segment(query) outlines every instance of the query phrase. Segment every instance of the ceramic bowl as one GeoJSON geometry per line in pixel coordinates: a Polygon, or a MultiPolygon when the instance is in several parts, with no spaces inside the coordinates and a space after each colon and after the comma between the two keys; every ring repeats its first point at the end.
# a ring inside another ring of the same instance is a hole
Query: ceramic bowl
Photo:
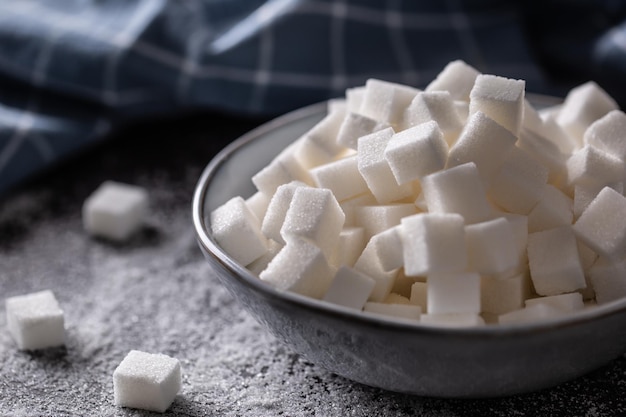
{"type": "Polygon", "coordinates": [[[214,272],[233,295],[258,321],[293,350],[317,365],[353,381],[388,390],[425,396],[478,398],[517,394],[552,386],[573,379],[610,362],[626,351],[626,300],[620,300],[558,319],[522,325],[491,325],[474,328],[439,328],[368,315],[289,292],[281,292],[266,284],[236,262],[218,246],[210,232],[209,213],[235,195],[249,197],[255,190],[250,178],[284,148],[319,121],[326,113],[326,103],[320,103],[282,116],[252,131],[230,144],[211,160],[198,182],[193,201],[193,219],[199,245],[214,272]]]}

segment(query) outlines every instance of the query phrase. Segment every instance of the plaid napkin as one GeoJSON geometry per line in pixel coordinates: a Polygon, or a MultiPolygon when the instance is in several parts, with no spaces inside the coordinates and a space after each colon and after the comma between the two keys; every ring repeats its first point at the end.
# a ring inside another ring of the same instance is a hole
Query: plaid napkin
{"type": "Polygon", "coordinates": [[[527,91],[561,94],[566,83],[556,83],[550,72],[577,82],[593,77],[620,91],[626,91],[626,26],[620,22],[626,15],[624,3],[619,1],[511,0],[96,0],[0,0],[0,195],[21,180],[82,147],[106,137],[111,128],[129,119],[196,109],[218,110],[243,115],[270,116],[343,94],[347,87],[363,84],[372,77],[423,87],[451,60],[462,59],[483,72],[527,80],[527,91]]]}

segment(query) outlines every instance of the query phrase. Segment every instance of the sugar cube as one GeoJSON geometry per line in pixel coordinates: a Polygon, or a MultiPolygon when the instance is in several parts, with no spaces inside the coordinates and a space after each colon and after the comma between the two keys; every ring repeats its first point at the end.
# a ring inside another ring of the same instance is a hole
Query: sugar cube
{"type": "Polygon", "coordinates": [[[388,123],[393,126],[399,124],[404,110],[408,107],[412,100],[419,90],[408,86],[376,79],[367,79],[365,87],[365,91],[359,113],[378,121],[388,123]]]}
{"type": "Polygon", "coordinates": [[[576,222],[573,227],[574,231],[578,237],[593,250],[597,253],[611,259],[618,259],[624,256],[626,252],[626,223],[622,220],[626,218],[626,198],[609,187],[605,187],[600,191],[596,197],[583,212],[576,222]]]}
{"type": "Polygon", "coordinates": [[[358,138],[386,128],[390,127],[387,123],[381,122],[366,116],[356,113],[351,112],[346,115],[341,125],[336,139],[339,145],[348,148],[356,150],[358,143],[358,138]]]}
{"type": "Polygon", "coordinates": [[[538,304],[505,313],[498,316],[498,323],[503,324],[518,324],[558,318],[563,316],[567,313],[560,309],[548,304],[538,304]]]}
{"type": "Polygon", "coordinates": [[[465,226],[465,233],[467,245],[468,257],[468,270],[476,272],[482,275],[497,275],[514,269],[518,266],[519,258],[512,227],[506,219],[500,217],[495,219],[483,222],[465,226]]]}
{"type": "Polygon", "coordinates": [[[595,293],[595,299],[598,304],[602,304],[617,300],[626,296],[626,261],[622,260],[617,262],[607,262],[605,259],[605,262],[597,262],[588,271],[591,284],[595,293]]]}
{"type": "Polygon", "coordinates": [[[581,185],[605,185],[616,182],[623,181],[625,172],[624,167],[624,162],[617,157],[606,152],[589,145],[586,145],[573,153],[566,162],[568,183],[572,185],[576,184],[581,185]]]}
{"type": "Polygon", "coordinates": [[[504,77],[488,74],[481,74],[476,77],[474,85],[470,93],[470,105],[469,110],[470,116],[479,110],[484,113],[517,136],[522,125],[525,102],[525,81],[512,79],[504,77]]]}
{"type": "Polygon", "coordinates": [[[268,245],[267,238],[261,233],[261,225],[258,219],[247,206],[245,201],[240,195],[232,198],[222,205],[211,212],[210,217],[210,225],[213,236],[218,244],[231,256],[238,262],[245,266],[249,264],[266,253],[268,249],[268,245]]]}
{"type": "Polygon", "coordinates": [[[623,140],[624,132],[626,132],[626,113],[620,110],[613,110],[591,124],[585,131],[583,139],[585,143],[607,152],[623,161],[626,161],[626,141],[623,140]]]}
{"type": "Polygon", "coordinates": [[[364,249],[366,245],[367,241],[365,237],[365,230],[361,227],[345,227],[340,231],[339,240],[335,249],[330,256],[329,261],[332,265],[339,266],[345,265],[349,266],[353,266],[364,249]]]}
{"type": "Polygon", "coordinates": [[[446,91],[434,91],[430,92],[419,92],[412,101],[410,105],[405,111],[402,122],[402,129],[408,129],[415,126],[432,121],[436,122],[443,135],[443,138],[449,146],[453,145],[463,127],[462,122],[455,107],[454,102],[450,94],[446,91]]]}
{"type": "Polygon", "coordinates": [[[374,279],[352,268],[345,266],[341,266],[337,271],[326,293],[323,298],[323,300],[355,309],[361,310],[367,301],[375,285],[374,279]]]}
{"type": "Polygon", "coordinates": [[[419,213],[401,219],[400,234],[402,243],[405,273],[409,276],[423,276],[431,274],[464,270],[467,265],[467,251],[465,241],[464,221],[462,215],[450,213],[419,213]]]}
{"type": "Polygon", "coordinates": [[[493,210],[487,199],[485,188],[475,163],[469,162],[464,164],[433,173],[423,178],[421,183],[424,196],[429,212],[434,213],[456,213],[461,215],[467,224],[485,221],[491,218],[493,214],[493,210]]]}
{"type": "Polygon", "coordinates": [[[525,307],[523,302],[530,297],[531,291],[530,276],[525,273],[521,273],[508,278],[502,279],[491,277],[481,277],[481,306],[482,312],[499,315],[525,307]]]}
{"type": "Polygon", "coordinates": [[[280,233],[281,228],[284,222],[286,214],[294,195],[296,189],[307,185],[298,181],[292,181],[288,183],[280,185],[269,201],[265,214],[261,219],[261,230],[264,236],[277,242],[284,245],[286,243],[280,233]]]}
{"type": "Polygon", "coordinates": [[[437,314],[430,313],[420,315],[420,322],[425,325],[456,328],[484,326],[486,321],[478,314],[474,313],[445,313],[437,314]]]}
{"type": "Polygon", "coordinates": [[[435,121],[429,121],[415,126],[393,135],[387,144],[383,154],[387,161],[398,184],[404,184],[423,177],[444,168],[447,158],[448,146],[438,125],[435,121]]]}
{"type": "Polygon", "coordinates": [[[373,236],[399,224],[403,218],[417,213],[416,205],[408,203],[400,204],[366,205],[355,208],[356,225],[364,228],[367,241],[373,236]]]}
{"type": "Polygon", "coordinates": [[[480,275],[473,273],[455,272],[457,273],[443,273],[429,274],[427,282],[428,314],[469,313],[479,314],[481,310],[480,299],[481,301],[480,280],[480,275]]]}
{"type": "Polygon", "coordinates": [[[571,225],[573,220],[573,200],[557,188],[549,184],[544,187],[542,195],[539,201],[531,211],[528,216],[528,232],[536,232],[562,226],[571,225]]]}
{"type": "Polygon", "coordinates": [[[470,94],[476,79],[480,72],[473,67],[461,60],[454,60],[447,64],[441,72],[437,75],[435,79],[428,84],[424,91],[448,91],[455,100],[469,102],[470,94]]]}
{"type": "Polygon", "coordinates": [[[419,306],[406,304],[392,304],[376,302],[370,302],[365,303],[362,311],[387,316],[392,316],[398,318],[412,320],[419,320],[421,313],[421,309],[419,306]]]}
{"type": "Polygon", "coordinates": [[[528,307],[539,304],[547,304],[567,312],[572,312],[583,309],[584,305],[582,295],[577,292],[571,293],[550,296],[527,299],[524,306],[528,307]]]}
{"type": "Polygon", "coordinates": [[[140,409],[162,413],[168,409],[180,390],[182,383],[180,362],[176,359],[166,355],[149,353],[136,350],[131,350],[113,372],[114,396],[114,401],[117,406],[140,409]]]}
{"type": "Polygon", "coordinates": [[[352,155],[315,167],[309,171],[317,187],[330,189],[333,193],[336,199],[340,201],[368,192],[369,190],[368,186],[358,170],[358,162],[357,155],[352,155]]]}
{"type": "Polygon", "coordinates": [[[556,295],[577,290],[586,287],[584,275],[579,257],[576,238],[570,225],[528,234],[528,253],[529,265],[532,281],[537,294],[545,296],[556,295]]]}
{"type": "Polygon", "coordinates": [[[5,304],[8,330],[19,348],[23,350],[34,350],[64,345],[65,341],[64,315],[52,291],[46,290],[23,295],[8,297],[5,304]]]}
{"type": "Polygon", "coordinates": [[[111,181],[107,181],[102,184],[85,200],[82,210],[83,225],[86,231],[93,235],[117,241],[124,241],[140,229],[148,211],[148,195],[145,189],[132,185],[111,181]]]}

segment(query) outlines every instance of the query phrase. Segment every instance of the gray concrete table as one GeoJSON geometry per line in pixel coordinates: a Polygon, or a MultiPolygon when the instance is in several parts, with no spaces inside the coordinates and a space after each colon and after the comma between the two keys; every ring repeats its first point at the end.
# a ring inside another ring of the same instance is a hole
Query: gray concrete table
{"type": "Polygon", "coordinates": [[[583,378],[554,388],[515,397],[483,400],[459,400],[424,398],[382,391],[352,382],[320,368],[278,342],[245,311],[219,283],[206,264],[196,244],[191,221],[191,198],[197,179],[210,158],[227,143],[259,122],[212,114],[142,124],[122,129],[100,146],[88,150],[14,190],[0,200],[0,298],[46,289],[53,289],[65,312],[67,339],[66,347],[34,352],[18,351],[7,332],[4,312],[0,316],[0,416],[144,416],[152,413],[116,407],[113,403],[112,372],[130,349],[169,354],[181,360],[183,371],[183,388],[165,415],[180,416],[348,416],[504,416],[545,415],[591,416],[626,415],[626,361],[623,357],[583,378]],[[150,195],[151,213],[143,230],[127,244],[115,244],[85,235],[81,222],[81,203],[102,181],[112,179],[145,187],[150,195]]]}

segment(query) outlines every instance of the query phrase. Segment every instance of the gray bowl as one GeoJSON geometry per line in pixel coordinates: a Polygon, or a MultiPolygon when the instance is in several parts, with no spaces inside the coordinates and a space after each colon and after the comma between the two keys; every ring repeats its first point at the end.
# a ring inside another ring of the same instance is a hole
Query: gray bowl
{"type": "Polygon", "coordinates": [[[364,314],[292,293],[278,291],[260,280],[236,262],[217,245],[210,232],[209,213],[235,195],[249,197],[255,190],[250,178],[263,167],[281,150],[320,120],[326,113],[326,103],[320,103],[282,116],[250,132],[227,146],[210,162],[199,180],[193,199],[193,219],[199,245],[214,272],[239,302],[271,332],[295,351],[317,365],[346,378],[368,385],[393,391],[426,396],[467,398],[492,397],[523,393],[555,385],[575,378],[606,364],[626,351],[626,299],[588,309],[563,318],[523,325],[492,325],[476,328],[438,328],[364,314]]]}

